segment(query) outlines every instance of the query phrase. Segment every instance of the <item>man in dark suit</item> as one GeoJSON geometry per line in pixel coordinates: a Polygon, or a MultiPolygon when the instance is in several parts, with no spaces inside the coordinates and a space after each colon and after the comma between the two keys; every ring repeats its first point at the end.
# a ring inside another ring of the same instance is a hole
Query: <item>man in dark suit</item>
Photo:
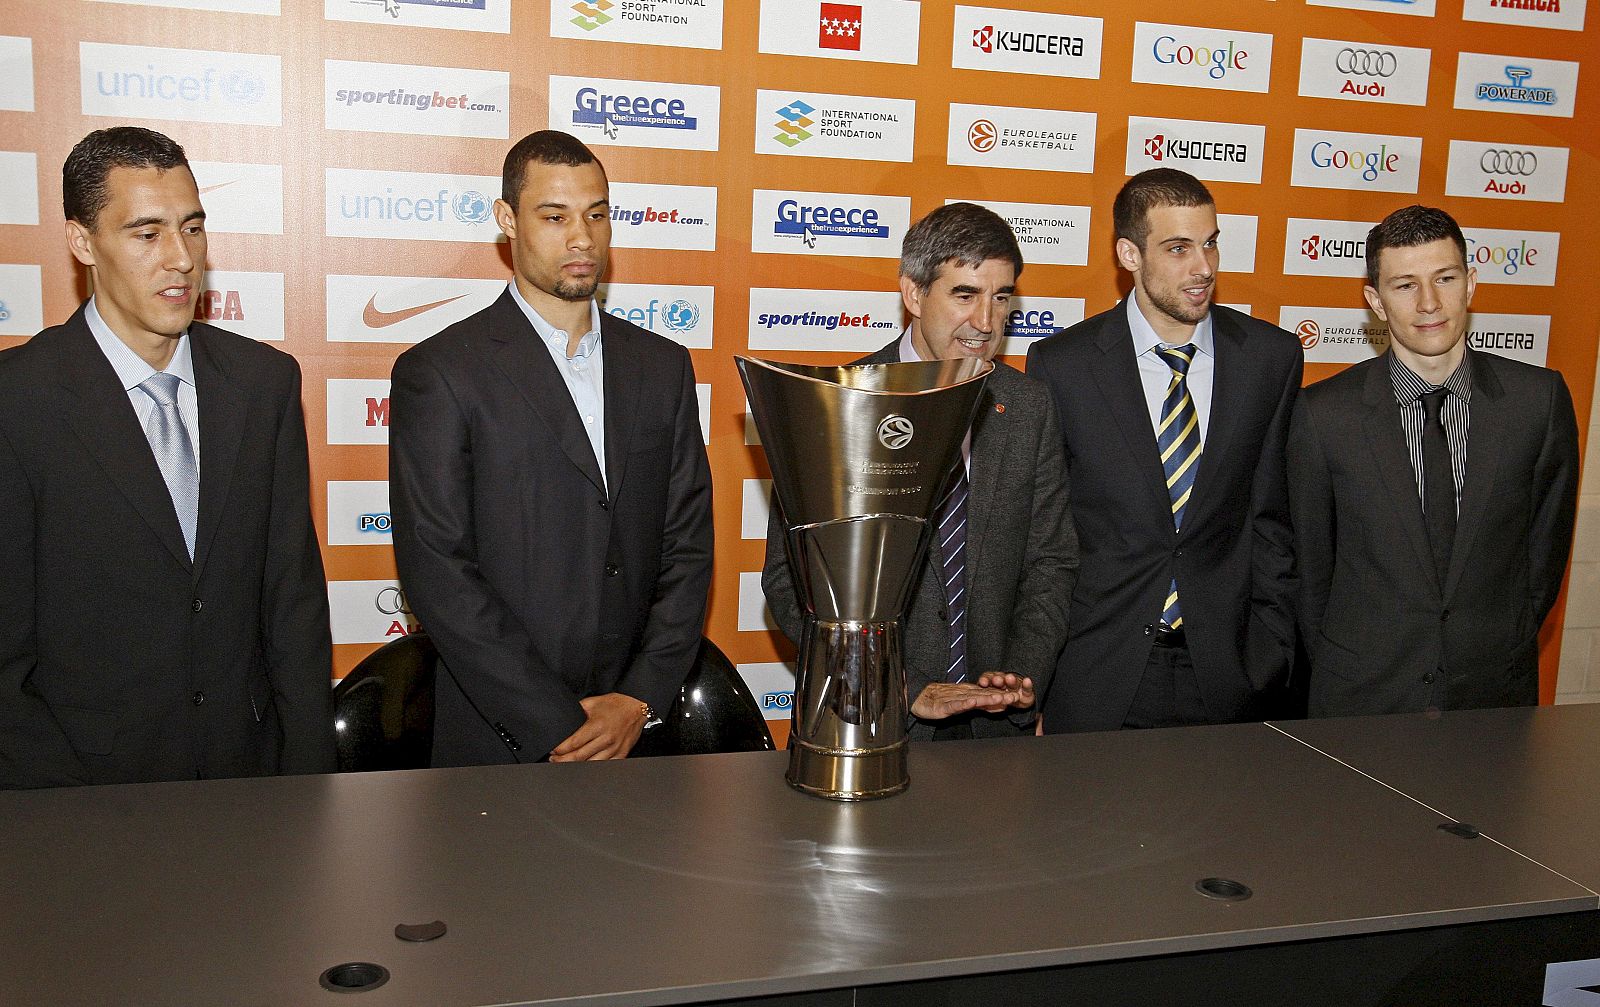
{"type": "Polygon", "coordinates": [[[681,346],[598,309],[593,295],[609,260],[610,210],[606,173],[587,147],[567,134],[543,130],[522,139],[508,154],[495,216],[510,245],[515,276],[496,303],[401,354],[393,369],[391,473],[396,558],[413,610],[436,643],[444,665],[437,681],[434,766],[625,758],[649,722],[674,699],[698,652],[712,562],[710,484],[690,356],[681,346]]]}
{"type": "MultiPolygon", "coordinates": [[[[934,518],[937,527],[903,627],[913,740],[1006,736],[1033,732],[1035,696],[1047,686],[1065,635],[1077,555],[1055,410],[1045,389],[1005,363],[997,361],[985,387],[963,456],[934,518]]],[[[900,264],[900,289],[911,320],[903,336],[858,363],[872,364],[968,357],[993,360],[1005,336],[1008,305],[1024,263],[1011,227],[991,210],[969,203],[953,203],[937,209],[907,231],[900,264]]],[[[800,640],[803,613],[786,553],[784,530],[773,507],[762,585],[772,614],[790,640],[800,640]]]]}
{"type": "Polygon", "coordinates": [[[207,257],[204,212],[182,148],[162,134],[130,126],[92,132],[74,148],[63,168],[67,244],[88,269],[94,294],[69,320],[0,355],[0,723],[0,787],[33,787],[332,771],[334,750],[330,694],[331,653],[326,586],[309,504],[307,451],[297,364],[292,357],[243,337],[192,321],[207,257]]]}
{"type": "Polygon", "coordinates": [[[1115,307],[1033,345],[1027,371],[1050,387],[1060,412],[1082,560],[1072,606],[1072,631],[1043,707],[1044,729],[1051,733],[1239,721],[1258,713],[1262,695],[1285,678],[1293,653],[1293,569],[1283,454],[1292,408],[1301,380],[1303,353],[1295,337],[1267,323],[1213,303],[1219,236],[1214,201],[1204,185],[1181,170],[1153,169],[1130,178],[1113,204],[1117,260],[1133,276],[1133,294],[1115,307]]]}
{"type": "Polygon", "coordinates": [[[1301,620],[1310,661],[1309,714],[1335,716],[1537,704],[1538,698],[1538,633],[1558,594],[1572,540],[1578,481],[1577,428],[1570,396],[1560,373],[1467,348],[1465,340],[1476,279],[1459,226],[1441,210],[1412,205],[1391,214],[1368,235],[1366,301],[1390,326],[1390,351],[1307,388],[1296,409],[1290,435],[1290,487],[1302,587],[1301,620]]]}

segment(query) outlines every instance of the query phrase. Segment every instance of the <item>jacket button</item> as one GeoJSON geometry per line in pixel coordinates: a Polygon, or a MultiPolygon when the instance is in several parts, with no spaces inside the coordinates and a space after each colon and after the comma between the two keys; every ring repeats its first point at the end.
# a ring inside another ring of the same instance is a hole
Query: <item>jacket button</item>
{"type": "Polygon", "coordinates": [[[609,510],[609,502],[605,499],[601,499],[597,502],[602,510],[609,510]]]}
{"type": "Polygon", "coordinates": [[[1177,548],[1173,554],[1177,557],[1183,557],[1185,550],[1182,548],[1177,548]]]}
{"type": "Polygon", "coordinates": [[[1424,684],[1433,684],[1435,677],[1434,673],[1430,672],[1422,675],[1422,680],[1424,684]]]}
{"type": "Polygon", "coordinates": [[[205,694],[201,691],[195,691],[191,697],[193,705],[198,706],[202,705],[205,700],[205,694]]]}
{"type": "Polygon", "coordinates": [[[193,599],[191,607],[193,612],[198,613],[203,609],[203,601],[198,598],[193,599]]]}
{"type": "Polygon", "coordinates": [[[607,563],[604,569],[605,575],[609,577],[615,577],[619,572],[619,568],[617,564],[611,563],[607,563]]]}

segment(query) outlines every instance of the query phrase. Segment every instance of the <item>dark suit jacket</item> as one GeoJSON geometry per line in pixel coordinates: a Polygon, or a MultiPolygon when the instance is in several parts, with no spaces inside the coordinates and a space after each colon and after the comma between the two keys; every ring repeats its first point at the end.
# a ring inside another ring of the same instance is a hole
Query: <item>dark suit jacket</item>
{"type": "Polygon", "coordinates": [[[1538,630],[1557,598],[1572,540],[1579,467],[1576,424],[1571,399],[1560,373],[1486,353],[1471,353],[1472,390],[1466,466],[1456,535],[1446,581],[1438,582],[1386,357],[1365,361],[1306,389],[1295,412],[1290,444],[1291,497],[1302,583],[1301,620],[1311,665],[1309,712],[1313,717],[1421,711],[1431,705],[1440,673],[1445,709],[1533,705],[1538,699],[1538,630]]]}
{"type": "MultiPolygon", "coordinates": [[[[1055,411],[1046,389],[1008,365],[997,361],[981,398],[972,431],[966,574],[968,589],[968,664],[975,677],[985,671],[1002,670],[1032,677],[1037,696],[1048,688],[1067,630],[1068,610],[1078,559],[1055,411]]],[[[942,681],[949,658],[949,630],[936,549],[930,546],[903,628],[908,691],[912,700],[930,683],[942,681]]],[[[786,554],[783,529],[773,507],[762,586],[775,620],[792,642],[800,639],[803,611],[786,554]]],[[[976,738],[1031,733],[1034,710],[967,715],[976,738]]],[[[954,722],[910,720],[911,739],[932,739],[936,727],[954,722]]],[[[899,339],[859,363],[899,362],[899,339]]]]}
{"type": "Polygon", "coordinates": [[[169,780],[333,770],[327,588],[309,505],[308,467],[298,365],[288,354],[199,322],[189,328],[199,410],[200,486],[195,559],[191,564],[172,501],[128,396],[90,331],[81,308],[67,321],[0,355],[0,654],[0,787],[169,780]]]}
{"type": "Polygon", "coordinates": [[[1172,577],[1177,576],[1190,652],[1208,717],[1215,723],[1246,719],[1259,695],[1286,676],[1293,653],[1293,569],[1283,452],[1293,406],[1302,378],[1303,353],[1295,337],[1269,324],[1223,306],[1212,306],[1216,371],[1204,448],[1181,533],[1173,531],[1170,500],[1140,380],[1125,303],[1032,345],[1028,373],[1050,387],[1060,412],[1082,560],[1072,605],[1072,630],[1043,710],[1047,732],[1117,729],[1130,709],[1152,645],[1143,628],[1159,619],[1172,577]]]}
{"type": "Polygon", "coordinates": [[[695,660],[702,629],[712,562],[711,490],[690,356],[677,344],[602,311],[606,472],[603,480],[570,393],[532,326],[507,292],[489,307],[401,354],[393,369],[390,471],[396,559],[412,609],[435,642],[446,668],[437,684],[433,765],[465,765],[537,761],[583,724],[582,697],[621,691],[665,712],[695,660]]]}

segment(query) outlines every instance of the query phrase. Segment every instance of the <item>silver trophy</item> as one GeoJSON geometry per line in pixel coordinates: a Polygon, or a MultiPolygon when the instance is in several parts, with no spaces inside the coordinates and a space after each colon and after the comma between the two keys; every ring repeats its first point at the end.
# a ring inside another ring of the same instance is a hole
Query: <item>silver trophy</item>
{"type": "Polygon", "coordinates": [[[805,610],[793,713],[788,783],[804,792],[844,801],[890,796],[907,788],[906,731],[908,710],[901,627],[929,541],[930,520],[954,467],[992,364],[977,359],[826,367],[779,363],[738,356],[737,363],[771,469],[791,567],[805,610]]]}

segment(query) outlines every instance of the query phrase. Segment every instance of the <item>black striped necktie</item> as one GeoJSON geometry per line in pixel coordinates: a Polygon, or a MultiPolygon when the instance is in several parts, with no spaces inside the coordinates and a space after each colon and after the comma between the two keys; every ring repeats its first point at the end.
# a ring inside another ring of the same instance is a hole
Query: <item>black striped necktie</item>
{"type": "MultiPolygon", "coordinates": [[[[1193,343],[1178,347],[1160,347],[1157,351],[1172,371],[1172,377],[1165,394],[1157,438],[1171,506],[1174,530],[1181,529],[1184,513],[1191,494],[1202,446],[1198,414],[1188,388],[1187,375],[1197,350],[1193,343]]],[[[1183,619],[1175,576],[1171,582],[1162,615],[1163,622],[1174,628],[1181,627],[1183,619]]]]}
{"type": "Polygon", "coordinates": [[[958,460],[947,489],[935,510],[935,541],[938,551],[950,633],[949,663],[944,677],[947,682],[962,682],[967,674],[966,654],[967,598],[965,587],[965,548],[967,536],[967,505],[970,489],[964,463],[958,460]]]}
{"type": "Polygon", "coordinates": [[[1451,389],[1442,386],[1422,394],[1419,398],[1424,411],[1422,442],[1424,481],[1423,507],[1427,532],[1434,557],[1437,574],[1442,588],[1449,565],[1457,523],[1456,491],[1448,439],[1443,423],[1442,409],[1451,389]]]}

